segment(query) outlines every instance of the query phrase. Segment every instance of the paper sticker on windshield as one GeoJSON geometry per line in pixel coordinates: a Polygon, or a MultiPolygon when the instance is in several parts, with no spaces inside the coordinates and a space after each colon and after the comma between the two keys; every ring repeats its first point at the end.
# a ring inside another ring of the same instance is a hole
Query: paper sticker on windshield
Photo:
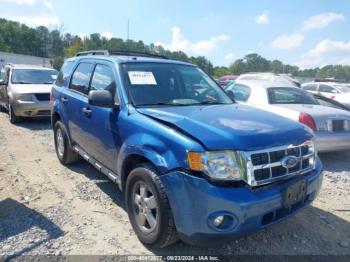
{"type": "Polygon", "coordinates": [[[132,85],[157,85],[155,78],[152,72],[134,71],[129,71],[128,73],[130,81],[132,85]]]}
{"type": "Polygon", "coordinates": [[[54,81],[55,80],[57,79],[57,75],[51,75],[51,77],[54,81]]]}

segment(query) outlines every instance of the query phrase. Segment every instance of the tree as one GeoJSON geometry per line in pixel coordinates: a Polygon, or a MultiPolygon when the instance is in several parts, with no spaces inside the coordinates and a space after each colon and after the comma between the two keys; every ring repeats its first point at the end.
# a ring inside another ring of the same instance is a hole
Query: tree
{"type": "Polygon", "coordinates": [[[345,80],[350,81],[350,66],[338,65],[329,65],[321,68],[307,69],[300,70],[297,66],[285,64],[278,60],[268,60],[256,53],[247,54],[242,59],[238,59],[228,67],[222,66],[218,66],[214,67],[210,60],[203,56],[191,57],[181,51],[174,52],[167,50],[164,47],[153,44],[146,45],[143,41],[125,40],[118,38],[107,39],[99,34],[95,33],[83,39],[78,36],[67,33],[63,34],[62,29],[58,30],[50,30],[44,26],[40,26],[36,28],[31,28],[26,25],[0,18],[0,51],[10,52],[51,58],[56,69],[60,68],[65,58],[75,56],[77,52],[96,49],[124,50],[146,52],[165,56],[169,58],[195,64],[207,73],[216,77],[230,74],[239,75],[248,72],[263,72],[286,73],[291,74],[294,76],[327,78],[332,77],[345,80]]]}

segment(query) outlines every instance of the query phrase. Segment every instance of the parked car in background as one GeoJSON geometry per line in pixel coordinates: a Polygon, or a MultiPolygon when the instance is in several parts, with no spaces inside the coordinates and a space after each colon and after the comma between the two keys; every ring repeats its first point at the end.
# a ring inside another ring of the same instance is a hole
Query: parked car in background
{"type": "Polygon", "coordinates": [[[20,121],[22,117],[49,117],[51,108],[49,103],[50,99],[50,94],[53,83],[57,76],[58,72],[54,69],[31,65],[6,65],[2,73],[0,80],[0,108],[8,110],[10,122],[12,123],[16,123],[20,121]]]}
{"type": "Polygon", "coordinates": [[[218,82],[219,86],[223,88],[229,84],[232,82],[230,81],[235,81],[238,77],[239,76],[231,75],[226,75],[221,77],[220,77],[217,82],[218,82]]]}
{"type": "Polygon", "coordinates": [[[305,90],[312,93],[319,94],[326,97],[333,99],[342,104],[350,108],[350,87],[349,85],[337,82],[310,82],[308,83],[304,83],[301,87],[305,90]]]}
{"type": "Polygon", "coordinates": [[[57,157],[62,164],[67,165],[77,161],[79,155],[119,185],[120,189],[125,192],[126,208],[133,228],[141,242],[156,247],[163,247],[174,243],[179,237],[186,242],[207,245],[246,235],[283,220],[311,203],[319,192],[322,181],[322,165],[315,151],[312,132],[303,125],[277,115],[248,106],[235,104],[213,80],[195,65],[142,53],[103,51],[81,52],[75,57],[66,60],[52,90],[53,105],[52,119],[57,157]]]}
{"type": "Polygon", "coordinates": [[[340,103],[333,99],[323,96],[319,94],[312,94],[316,100],[317,100],[320,105],[332,107],[348,111],[350,111],[350,107],[345,106],[344,104],[340,103]]]}
{"type": "Polygon", "coordinates": [[[317,150],[321,152],[328,151],[334,151],[350,149],[350,112],[343,110],[321,105],[317,101],[311,94],[299,88],[289,85],[284,82],[260,80],[244,80],[235,82],[237,83],[224,91],[234,93],[235,100],[285,117],[304,124],[310,128],[315,133],[315,142],[317,150]]]}
{"type": "Polygon", "coordinates": [[[246,73],[241,75],[236,79],[239,80],[260,80],[275,81],[284,82],[289,85],[294,85],[292,86],[300,87],[300,82],[287,74],[279,74],[268,72],[253,72],[249,73],[246,73]]]}

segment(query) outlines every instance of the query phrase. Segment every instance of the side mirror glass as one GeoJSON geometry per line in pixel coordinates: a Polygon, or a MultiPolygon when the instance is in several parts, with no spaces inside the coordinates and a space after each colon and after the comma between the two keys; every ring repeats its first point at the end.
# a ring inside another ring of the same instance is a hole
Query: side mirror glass
{"type": "Polygon", "coordinates": [[[89,92],[88,96],[89,104],[100,107],[113,108],[117,107],[116,102],[115,104],[114,98],[110,92],[106,90],[93,90],[89,92]]]}
{"type": "Polygon", "coordinates": [[[6,83],[4,79],[0,79],[0,85],[5,85],[6,83]]]}

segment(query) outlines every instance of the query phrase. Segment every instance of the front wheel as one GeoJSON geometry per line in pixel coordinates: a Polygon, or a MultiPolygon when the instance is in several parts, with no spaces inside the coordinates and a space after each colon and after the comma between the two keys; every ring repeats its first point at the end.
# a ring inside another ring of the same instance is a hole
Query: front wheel
{"type": "Polygon", "coordinates": [[[177,241],[178,237],[172,213],[164,187],[161,181],[160,182],[158,171],[152,166],[148,164],[143,164],[131,171],[126,184],[126,204],[129,218],[133,228],[140,241],[144,244],[159,248],[167,246],[177,241]]]}
{"type": "Polygon", "coordinates": [[[20,122],[21,121],[21,117],[17,116],[16,115],[10,103],[8,106],[8,110],[10,123],[15,124],[20,122]]]}

